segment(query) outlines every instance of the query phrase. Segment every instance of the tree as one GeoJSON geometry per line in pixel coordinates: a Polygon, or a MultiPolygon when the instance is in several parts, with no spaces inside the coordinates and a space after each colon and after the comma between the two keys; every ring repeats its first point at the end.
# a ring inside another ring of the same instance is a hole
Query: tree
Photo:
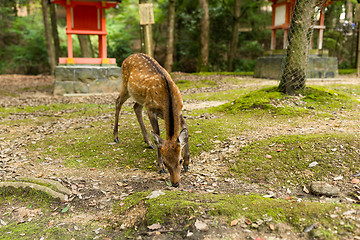
{"type": "Polygon", "coordinates": [[[51,72],[53,75],[55,68],[56,64],[54,48],[51,37],[51,32],[50,27],[48,14],[47,7],[47,0],[41,0],[41,4],[42,8],[44,25],[45,29],[45,34],[47,46],[47,50],[49,59],[49,61],[51,72]]]}
{"type": "Polygon", "coordinates": [[[54,41],[55,53],[56,62],[57,62],[60,56],[60,42],[57,27],[57,22],[56,13],[55,4],[50,4],[50,16],[51,22],[52,36],[54,41]]]}
{"type": "Polygon", "coordinates": [[[94,55],[91,42],[90,40],[90,36],[88,35],[77,35],[79,40],[82,56],[82,57],[87,58],[93,58],[94,56],[94,55]]]}
{"type": "Polygon", "coordinates": [[[199,0],[199,6],[201,11],[200,28],[200,44],[201,42],[200,56],[198,64],[198,71],[200,72],[204,71],[208,71],[209,52],[210,32],[210,20],[209,13],[208,0],[199,0]]]}
{"type": "Polygon", "coordinates": [[[234,70],[234,66],[233,61],[236,55],[237,50],[238,46],[239,33],[240,23],[240,12],[241,14],[240,7],[240,0],[235,0],[234,3],[234,22],[232,32],[232,37],[230,47],[228,63],[228,71],[232,71],[234,70]]]}
{"type": "Polygon", "coordinates": [[[317,0],[298,0],[296,3],[293,16],[291,21],[288,38],[288,45],[285,58],[279,86],[279,90],[287,94],[294,94],[297,90],[301,90],[305,87],[308,56],[310,41],[312,33],[311,27],[315,14],[315,8],[319,1],[317,0]]]}
{"type": "Polygon", "coordinates": [[[168,27],[167,34],[168,38],[167,39],[166,54],[164,66],[167,71],[170,72],[172,71],[173,60],[174,44],[174,38],[175,18],[175,0],[169,0],[168,3],[168,27]]]}

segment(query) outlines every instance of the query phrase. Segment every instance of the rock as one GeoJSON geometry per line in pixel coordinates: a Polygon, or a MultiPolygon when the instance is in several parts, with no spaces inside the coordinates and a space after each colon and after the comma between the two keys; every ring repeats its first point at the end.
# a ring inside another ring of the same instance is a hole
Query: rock
{"type": "Polygon", "coordinates": [[[312,194],[317,195],[334,196],[338,196],[340,191],[338,187],[331,185],[325,182],[319,181],[317,182],[312,182],[310,185],[310,190],[312,194]]]}
{"type": "Polygon", "coordinates": [[[162,226],[158,223],[154,224],[153,224],[149,226],[147,226],[148,229],[153,230],[157,230],[161,228],[162,226]]]}
{"type": "Polygon", "coordinates": [[[208,229],[208,225],[205,223],[199,220],[196,220],[195,224],[195,228],[200,231],[207,231],[208,229]]]}
{"type": "Polygon", "coordinates": [[[149,198],[148,199],[156,198],[162,195],[165,195],[165,193],[160,190],[158,191],[154,191],[149,195],[145,198],[149,198]]]}
{"type": "Polygon", "coordinates": [[[315,162],[310,163],[308,167],[310,168],[315,166],[318,165],[318,162],[314,161],[315,162]]]}

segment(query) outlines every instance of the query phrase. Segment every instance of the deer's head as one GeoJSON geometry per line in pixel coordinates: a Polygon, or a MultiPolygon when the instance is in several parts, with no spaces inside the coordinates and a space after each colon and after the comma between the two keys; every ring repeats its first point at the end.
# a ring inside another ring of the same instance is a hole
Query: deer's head
{"type": "Polygon", "coordinates": [[[170,180],[173,187],[178,187],[180,183],[180,177],[181,169],[183,164],[183,160],[181,156],[182,149],[184,145],[188,142],[188,129],[183,129],[176,140],[163,140],[160,136],[153,132],[152,133],[155,143],[157,146],[163,157],[163,162],[165,166],[168,170],[170,174],[170,180]]]}

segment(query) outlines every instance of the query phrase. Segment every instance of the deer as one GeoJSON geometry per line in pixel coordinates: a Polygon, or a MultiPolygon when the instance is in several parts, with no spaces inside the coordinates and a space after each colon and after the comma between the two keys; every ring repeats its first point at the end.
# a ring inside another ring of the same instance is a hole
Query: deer
{"type": "Polygon", "coordinates": [[[180,91],[168,72],[151,56],[141,53],[135,53],[126,58],[122,64],[122,82],[120,88],[119,95],[116,100],[115,122],[114,129],[114,141],[119,143],[118,128],[119,116],[121,108],[125,101],[131,97],[135,102],[133,108],[135,113],[145,142],[150,149],[155,149],[148,135],[143,119],[143,107],[145,107],[152,129],[151,133],[157,149],[157,161],[159,169],[159,173],[166,173],[165,166],[170,174],[170,180],[173,187],[179,187],[180,183],[180,175],[182,167],[187,173],[190,159],[188,139],[188,127],[182,114],[183,102],[180,91]],[[160,131],[158,123],[158,117],[164,119],[166,135],[164,140],[160,135],[160,131]],[[182,159],[182,150],[184,150],[184,154],[182,159]]]}

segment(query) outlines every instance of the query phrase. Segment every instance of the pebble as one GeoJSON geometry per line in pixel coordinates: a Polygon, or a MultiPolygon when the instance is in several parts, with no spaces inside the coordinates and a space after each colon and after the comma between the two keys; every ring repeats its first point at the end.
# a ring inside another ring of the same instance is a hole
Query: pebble
{"type": "Polygon", "coordinates": [[[334,196],[338,196],[340,192],[339,188],[335,186],[329,184],[325,182],[320,181],[316,182],[312,182],[310,185],[310,192],[316,195],[334,196]]]}

